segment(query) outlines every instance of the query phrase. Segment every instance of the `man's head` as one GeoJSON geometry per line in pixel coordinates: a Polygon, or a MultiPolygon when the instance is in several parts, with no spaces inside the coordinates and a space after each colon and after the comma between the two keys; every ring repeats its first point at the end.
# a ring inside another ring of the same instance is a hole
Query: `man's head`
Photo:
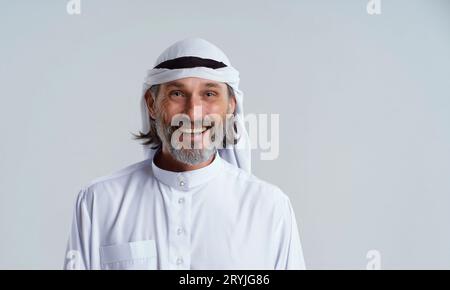
{"type": "Polygon", "coordinates": [[[185,164],[194,165],[208,160],[216,151],[218,146],[222,146],[223,140],[227,137],[227,126],[231,125],[230,118],[236,109],[236,100],[232,88],[225,83],[194,77],[188,77],[153,86],[146,92],[145,97],[150,118],[154,120],[153,125],[149,133],[140,137],[147,138],[150,143],[157,146],[161,145],[175,159],[185,164]]]}
{"type": "Polygon", "coordinates": [[[244,125],[243,93],[239,88],[239,73],[233,66],[223,51],[213,44],[203,39],[197,38],[189,38],[177,42],[165,49],[157,59],[152,69],[148,70],[147,75],[144,81],[141,103],[142,123],[142,129],[137,139],[144,139],[144,152],[147,158],[154,158],[158,149],[162,146],[163,152],[158,156],[167,156],[168,152],[187,164],[199,163],[212,154],[217,151],[221,158],[234,165],[246,171],[251,173],[251,154],[249,137],[244,125]],[[226,133],[222,138],[220,130],[212,130],[211,125],[223,122],[227,113],[233,114],[231,122],[226,122],[224,129],[226,133]],[[195,124],[200,121],[204,122],[200,125],[195,124]]]}

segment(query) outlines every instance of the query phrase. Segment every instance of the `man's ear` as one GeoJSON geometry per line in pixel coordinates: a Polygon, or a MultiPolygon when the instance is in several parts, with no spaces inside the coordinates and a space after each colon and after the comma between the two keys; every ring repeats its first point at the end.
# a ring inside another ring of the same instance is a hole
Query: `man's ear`
{"type": "Polygon", "coordinates": [[[155,101],[154,97],[153,97],[150,89],[148,89],[145,94],[145,99],[149,113],[149,114],[152,119],[156,119],[156,114],[154,109],[154,105],[155,101]]]}

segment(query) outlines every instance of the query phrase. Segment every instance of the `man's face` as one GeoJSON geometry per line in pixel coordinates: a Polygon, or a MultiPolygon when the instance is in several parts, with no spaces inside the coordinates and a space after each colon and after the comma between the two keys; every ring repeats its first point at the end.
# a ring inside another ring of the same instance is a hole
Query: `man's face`
{"type": "Polygon", "coordinates": [[[163,147],[169,151],[174,158],[184,163],[193,165],[208,160],[215,152],[217,146],[223,141],[223,132],[224,124],[228,114],[232,114],[235,109],[235,101],[234,96],[230,96],[228,91],[227,84],[199,78],[189,77],[162,84],[152,110],[150,110],[152,117],[156,120],[157,132],[163,144],[163,147]]]}

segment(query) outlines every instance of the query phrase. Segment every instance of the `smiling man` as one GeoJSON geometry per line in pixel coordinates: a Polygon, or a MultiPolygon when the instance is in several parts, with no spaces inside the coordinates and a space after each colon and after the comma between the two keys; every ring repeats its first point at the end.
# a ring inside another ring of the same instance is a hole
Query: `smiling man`
{"type": "Polygon", "coordinates": [[[142,98],[143,129],[137,137],[143,140],[146,159],[110,175],[96,180],[81,190],[77,199],[65,262],[65,269],[304,269],[304,261],[295,216],[289,199],[279,188],[252,176],[250,168],[250,151],[248,135],[243,124],[243,95],[239,88],[239,75],[219,48],[202,39],[186,39],[171,46],[162,53],[146,77],[142,98]]]}

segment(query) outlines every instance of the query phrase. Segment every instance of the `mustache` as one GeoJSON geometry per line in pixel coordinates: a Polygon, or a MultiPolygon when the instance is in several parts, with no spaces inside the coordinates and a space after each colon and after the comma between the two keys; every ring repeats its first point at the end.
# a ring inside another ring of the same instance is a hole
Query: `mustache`
{"type": "Polygon", "coordinates": [[[169,132],[172,133],[181,128],[196,129],[200,129],[204,128],[209,129],[216,127],[217,124],[218,126],[218,122],[214,120],[206,119],[195,120],[194,122],[188,121],[181,119],[177,120],[172,120],[170,124],[166,124],[166,126],[169,132]]]}

